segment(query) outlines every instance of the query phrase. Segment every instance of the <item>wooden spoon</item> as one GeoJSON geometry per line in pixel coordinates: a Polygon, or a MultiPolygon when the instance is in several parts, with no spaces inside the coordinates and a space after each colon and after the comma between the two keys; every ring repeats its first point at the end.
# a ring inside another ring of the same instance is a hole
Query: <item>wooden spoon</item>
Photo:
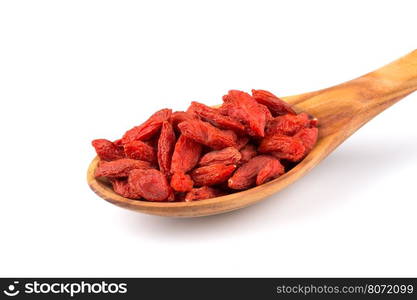
{"type": "Polygon", "coordinates": [[[377,70],[358,78],[333,87],[317,91],[283,98],[295,107],[297,111],[304,111],[318,118],[319,122],[319,138],[315,147],[305,159],[287,173],[271,182],[240,192],[216,198],[191,202],[153,202],[133,200],[125,198],[116,194],[109,185],[95,179],[94,174],[98,161],[96,157],[89,166],[87,177],[88,183],[92,190],[104,199],[116,205],[139,212],[157,215],[175,217],[193,217],[217,214],[241,208],[255,203],[281,190],[301,177],[323,160],[339,145],[363,125],[381,112],[417,89],[417,49],[409,54],[377,70]]]}

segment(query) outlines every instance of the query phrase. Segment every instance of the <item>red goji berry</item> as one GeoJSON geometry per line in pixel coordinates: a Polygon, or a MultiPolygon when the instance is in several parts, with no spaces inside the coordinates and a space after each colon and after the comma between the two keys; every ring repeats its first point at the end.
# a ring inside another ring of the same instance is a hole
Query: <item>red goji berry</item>
{"type": "MultiPolygon", "coordinates": [[[[256,184],[257,177],[260,171],[271,161],[277,161],[277,159],[271,156],[267,155],[260,155],[251,159],[246,163],[239,167],[233,175],[228,181],[228,186],[232,189],[239,190],[246,189],[256,184]]],[[[259,183],[269,178],[269,173],[265,172],[268,174],[263,174],[259,179],[259,183]]]]}
{"type": "Polygon", "coordinates": [[[123,148],[120,148],[119,145],[108,140],[104,139],[97,139],[92,141],[92,144],[96,151],[96,152],[100,159],[106,161],[110,161],[119,159],[124,158],[124,155],[123,148]]]}
{"type": "Polygon", "coordinates": [[[123,177],[127,177],[130,171],[134,169],[148,169],[152,167],[149,162],[131,159],[126,159],[122,159],[111,161],[101,161],[98,165],[95,171],[95,177],[108,177],[112,178],[123,177]]]}
{"type": "Polygon", "coordinates": [[[267,91],[263,90],[256,90],[252,89],[252,95],[257,102],[266,106],[267,106],[274,116],[276,116],[286,114],[296,114],[289,104],[284,101],[273,94],[267,91]]]}
{"type": "Polygon", "coordinates": [[[235,146],[237,140],[237,136],[233,131],[227,130],[222,130],[215,127],[209,123],[197,120],[191,121],[186,121],[179,124],[178,126],[182,134],[188,138],[194,140],[194,141],[212,148],[216,150],[231,146],[235,146]]]}
{"type": "Polygon", "coordinates": [[[143,142],[138,140],[130,142],[124,145],[124,150],[127,158],[135,159],[140,160],[147,161],[153,163],[156,161],[156,154],[154,148],[143,142]]]}
{"type": "Polygon", "coordinates": [[[173,174],[170,184],[173,189],[178,192],[188,192],[192,190],[194,183],[190,176],[186,174],[179,172],[173,174]]]}
{"type": "Polygon", "coordinates": [[[116,193],[126,198],[135,199],[141,199],[141,195],[131,189],[127,179],[112,179],[111,181],[113,189],[116,193]]]}
{"type": "Polygon", "coordinates": [[[186,194],[185,199],[186,202],[208,199],[217,197],[223,194],[218,190],[214,188],[206,186],[204,186],[200,188],[195,188],[190,191],[190,192],[186,194]]]}
{"type": "Polygon", "coordinates": [[[161,132],[158,143],[157,152],[158,162],[160,171],[166,175],[168,175],[170,171],[172,155],[174,150],[176,139],[175,133],[173,127],[169,122],[165,121],[162,125],[161,132]]]}
{"type": "Polygon", "coordinates": [[[149,139],[159,132],[163,122],[169,120],[172,113],[172,109],[162,109],[154,114],[146,121],[144,123],[129,130],[125,133],[122,139],[122,144],[126,144],[135,140],[139,140],[144,141],[149,139]]]}
{"type": "Polygon", "coordinates": [[[231,117],[220,114],[219,110],[194,101],[191,105],[187,111],[196,114],[204,120],[211,123],[213,125],[222,129],[228,129],[232,130],[238,134],[244,134],[245,128],[239,121],[235,120],[231,117]]]}
{"type": "Polygon", "coordinates": [[[240,164],[246,163],[247,162],[251,159],[257,155],[257,151],[255,146],[251,144],[249,144],[240,150],[241,155],[241,159],[239,163],[240,164]]]}
{"type": "Polygon", "coordinates": [[[236,169],[236,165],[212,164],[212,165],[201,167],[196,169],[191,172],[191,176],[196,185],[201,186],[209,186],[218,184],[227,181],[235,170],[236,169]]]}
{"type": "Polygon", "coordinates": [[[175,146],[172,158],[171,167],[171,174],[178,173],[186,173],[192,169],[196,166],[200,158],[202,149],[201,145],[183,135],[181,135],[178,140],[175,146]]]}
{"type": "Polygon", "coordinates": [[[276,160],[271,160],[269,161],[262,167],[257,175],[256,180],[256,185],[260,185],[265,183],[282,175],[285,171],[283,166],[278,159],[274,159],[276,160]]]}
{"type": "Polygon", "coordinates": [[[171,196],[172,191],[164,174],[159,171],[155,169],[134,169],[129,173],[128,182],[130,186],[132,192],[137,193],[147,200],[152,201],[166,201],[171,196]]]}
{"type": "Polygon", "coordinates": [[[270,135],[264,138],[259,146],[258,151],[262,153],[269,153],[275,157],[281,159],[286,159],[295,162],[301,160],[306,152],[305,146],[303,144],[300,139],[279,134],[273,134],[275,135],[270,135]]]}
{"type": "Polygon", "coordinates": [[[212,151],[204,155],[201,159],[199,163],[200,166],[206,166],[214,164],[219,164],[219,163],[227,165],[230,164],[236,164],[240,161],[241,157],[241,154],[236,148],[232,147],[228,147],[221,150],[213,151],[212,151]]]}
{"type": "Polygon", "coordinates": [[[232,90],[226,95],[222,97],[224,102],[220,109],[221,113],[231,117],[238,120],[246,126],[246,130],[249,135],[259,137],[264,137],[264,130],[266,122],[266,118],[265,111],[253,97],[243,91],[232,90]]]}
{"type": "Polygon", "coordinates": [[[307,114],[303,113],[297,115],[293,115],[289,114],[277,117],[267,123],[266,128],[266,136],[270,135],[279,134],[291,136],[303,128],[309,127],[311,122],[309,119],[307,114]]]}

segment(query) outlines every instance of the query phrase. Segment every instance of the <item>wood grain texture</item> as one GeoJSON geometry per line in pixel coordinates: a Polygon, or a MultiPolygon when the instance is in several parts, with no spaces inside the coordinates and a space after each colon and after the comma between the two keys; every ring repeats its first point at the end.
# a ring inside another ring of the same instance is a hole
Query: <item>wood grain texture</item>
{"type": "Polygon", "coordinates": [[[339,145],[368,121],[381,112],[417,89],[417,49],[409,54],[377,70],[358,78],[330,88],[294,96],[284,97],[286,101],[295,106],[297,111],[305,111],[319,119],[319,138],[317,144],[307,157],[294,168],[280,177],[263,185],[241,192],[216,198],[192,202],[154,202],[131,200],[115,194],[110,186],[95,179],[94,174],[98,161],[97,157],[92,161],[88,169],[87,178],[88,183],[92,190],[104,199],[115,205],[139,212],[164,216],[177,217],[195,217],[216,214],[238,209],[255,203],[283,189],[300,178],[324,159],[339,145]]]}

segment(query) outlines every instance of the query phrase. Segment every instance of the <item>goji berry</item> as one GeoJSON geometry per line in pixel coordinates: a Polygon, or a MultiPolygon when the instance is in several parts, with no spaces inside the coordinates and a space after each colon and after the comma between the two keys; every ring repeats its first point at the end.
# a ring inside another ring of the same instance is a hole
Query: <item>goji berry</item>
{"type": "Polygon", "coordinates": [[[262,167],[257,175],[256,181],[256,185],[260,185],[265,183],[282,175],[285,171],[283,166],[278,159],[274,159],[273,161],[272,159],[269,161],[262,167]]]}
{"type": "Polygon", "coordinates": [[[123,144],[126,144],[135,140],[139,140],[144,141],[149,139],[159,132],[163,122],[169,120],[172,113],[172,109],[162,109],[154,114],[146,121],[144,123],[129,130],[125,133],[122,139],[123,144]]]}
{"type": "Polygon", "coordinates": [[[273,134],[275,135],[270,135],[264,138],[259,146],[258,151],[262,153],[269,153],[275,157],[281,159],[286,159],[291,161],[296,162],[302,159],[306,152],[305,146],[303,144],[300,139],[279,134],[273,134]]]}
{"type": "MultiPolygon", "coordinates": [[[[228,186],[232,189],[239,190],[246,189],[256,184],[257,177],[259,173],[269,162],[273,161],[277,161],[277,159],[271,156],[267,155],[260,155],[251,159],[246,163],[239,167],[233,175],[228,181],[228,186]]],[[[261,183],[265,178],[268,179],[266,175],[262,175],[262,176],[259,180],[261,183]]]]}
{"type": "Polygon", "coordinates": [[[170,184],[173,189],[178,192],[188,192],[192,190],[194,183],[190,176],[184,173],[178,172],[173,174],[170,184]]]}
{"type": "Polygon", "coordinates": [[[317,140],[318,136],[318,128],[314,127],[310,128],[304,128],[297,132],[294,136],[294,138],[296,138],[300,139],[303,144],[305,148],[305,154],[309,153],[311,151],[315,144],[317,140]]]}
{"type": "Polygon", "coordinates": [[[212,151],[204,155],[201,159],[199,163],[200,166],[206,166],[214,164],[219,164],[219,163],[227,165],[230,164],[236,164],[240,161],[241,157],[241,154],[236,148],[232,147],[228,147],[221,150],[213,151],[212,151]]]}
{"type": "Polygon", "coordinates": [[[252,95],[257,102],[266,106],[267,106],[274,116],[276,116],[286,114],[296,114],[289,104],[284,101],[273,94],[267,91],[263,90],[256,90],[252,89],[252,95]]]}
{"type": "Polygon", "coordinates": [[[101,161],[98,165],[95,171],[95,177],[111,177],[109,178],[127,177],[130,171],[134,169],[148,169],[152,167],[149,162],[131,159],[123,158],[125,159],[121,159],[112,161],[101,161]]]}
{"type": "Polygon", "coordinates": [[[156,161],[156,154],[154,148],[143,142],[138,140],[136,140],[131,142],[124,145],[124,150],[127,158],[135,159],[140,160],[147,161],[152,163],[156,161]]]}
{"type": "Polygon", "coordinates": [[[123,148],[119,147],[119,145],[105,139],[97,139],[92,141],[92,144],[95,149],[97,154],[101,160],[108,161],[110,161],[120,159],[124,157],[124,155],[123,148]]]}
{"type": "Polygon", "coordinates": [[[235,120],[231,117],[220,114],[219,110],[194,101],[191,105],[187,111],[196,114],[204,120],[211,123],[213,125],[222,129],[228,129],[232,130],[238,134],[244,134],[245,128],[239,121],[235,120]]]}
{"type": "Polygon", "coordinates": [[[266,136],[270,135],[279,134],[292,136],[297,132],[303,128],[309,127],[311,122],[309,119],[307,114],[303,113],[297,115],[293,115],[289,114],[277,117],[267,123],[266,128],[266,136]]]}
{"type": "Polygon", "coordinates": [[[241,159],[239,163],[240,164],[246,163],[247,162],[251,159],[257,155],[257,151],[255,146],[251,144],[249,144],[244,147],[244,148],[240,150],[241,155],[241,159]]]}
{"type": "Polygon", "coordinates": [[[111,180],[111,181],[113,189],[116,193],[124,197],[132,199],[141,199],[141,195],[131,189],[127,179],[115,179],[115,178],[111,180]]]}
{"type": "Polygon", "coordinates": [[[264,130],[266,122],[266,118],[265,111],[252,96],[244,92],[235,90],[231,90],[227,95],[223,96],[223,100],[224,102],[220,109],[222,113],[231,117],[238,120],[246,126],[246,130],[248,134],[252,136],[263,137],[264,135],[264,130]]]}
{"type": "Polygon", "coordinates": [[[217,197],[223,194],[218,190],[214,188],[206,186],[204,186],[200,188],[195,188],[186,194],[185,199],[186,202],[208,199],[217,197]]]}
{"type": "Polygon", "coordinates": [[[133,193],[137,193],[147,200],[152,201],[166,201],[171,195],[172,191],[164,174],[159,171],[155,169],[135,169],[130,172],[128,179],[128,182],[133,193]]]}
{"type": "Polygon", "coordinates": [[[158,143],[157,152],[158,162],[160,171],[166,175],[168,175],[170,171],[171,165],[171,160],[175,145],[176,139],[175,133],[173,127],[169,122],[165,121],[162,125],[161,132],[158,143]]]}
{"type": "Polygon", "coordinates": [[[201,145],[183,135],[181,135],[178,140],[175,146],[172,158],[171,167],[171,174],[178,173],[186,173],[192,169],[196,166],[200,158],[202,149],[201,145]]]}
{"type": "Polygon", "coordinates": [[[186,121],[179,124],[178,126],[182,134],[188,138],[194,140],[194,141],[212,148],[215,149],[222,149],[231,146],[235,146],[237,140],[237,136],[233,131],[227,130],[222,130],[215,127],[209,123],[202,121],[196,120],[191,121],[186,121]]]}
{"type": "Polygon", "coordinates": [[[175,128],[177,128],[178,124],[185,121],[195,120],[199,120],[199,117],[195,114],[187,112],[181,111],[177,111],[171,114],[170,121],[175,128]]]}
{"type": "Polygon", "coordinates": [[[210,186],[218,184],[227,181],[235,170],[236,169],[236,165],[213,164],[208,166],[201,167],[196,169],[191,172],[191,176],[196,185],[201,186],[210,186]]]}

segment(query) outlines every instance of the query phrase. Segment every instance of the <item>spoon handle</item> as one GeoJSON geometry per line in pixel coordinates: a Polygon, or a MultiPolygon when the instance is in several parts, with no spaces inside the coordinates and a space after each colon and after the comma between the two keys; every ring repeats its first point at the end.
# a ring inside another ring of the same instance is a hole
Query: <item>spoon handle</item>
{"type": "Polygon", "coordinates": [[[417,89],[417,50],[414,51],[403,57],[370,73],[364,75],[360,77],[333,87],[296,96],[286,97],[285,100],[294,105],[302,111],[306,111],[318,118],[321,125],[320,136],[327,136],[335,134],[339,135],[340,140],[344,140],[368,121],[381,112],[417,89]]]}
{"type": "Polygon", "coordinates": [[[361,85],[369,91],[366,97],[361,98],[362,103],[366,109],[373,110],[377,114],[417,89],[417,50],[416,50],[403,57],[377,70],[352,81],[356,84],[361,85]]]}

